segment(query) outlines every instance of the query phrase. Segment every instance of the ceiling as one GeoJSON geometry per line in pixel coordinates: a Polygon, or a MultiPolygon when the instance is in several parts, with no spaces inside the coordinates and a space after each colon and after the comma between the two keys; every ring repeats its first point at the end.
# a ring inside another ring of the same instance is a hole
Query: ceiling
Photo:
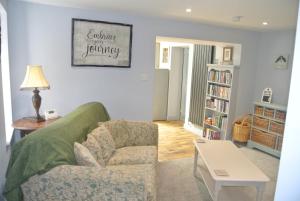
{"type": "Polygon", "coordinates": [[[197,22],[208,24],[219,25],[223,26],[262,31],[266,30],[289,29],[295,29],[297,20],[298,0],[18,0],[38,3],[70,7],[94,9],[102,11],[105,10],[129,13],[136,15],[142,15],[172,19],[197,22]],[[243,16],[239,22],[235,22],[231,19],[235,16],[243,16]],[[191,8],[193,12],[189,13],[184,12],[186,8],[191,8]],[[269,22],[266,27],[261,24],[265,21],[269,22]]]}

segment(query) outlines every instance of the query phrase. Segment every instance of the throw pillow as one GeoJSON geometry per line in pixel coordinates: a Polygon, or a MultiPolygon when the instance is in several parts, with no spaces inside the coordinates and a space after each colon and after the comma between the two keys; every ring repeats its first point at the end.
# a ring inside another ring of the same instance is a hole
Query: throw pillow
{"type": "Polygon", "coordinates": [[[127,146],[129,141],[129,132],[128,128],[127,121],[123,120],[112,120],[114,121],[98,122],[98,126],[105,126],[110,132],[114,140],[116,148],[121,148],[127,146]]]}
{"type": "Polygon", "coordinates": [[[87,148],[80,144],[76,142],[74,144],[74,152],[76,160],[78,165],[84,166],[97,167],[101,168],[101,166],[100,166],[92,155],[87,148]]]}
{"type": "Polygon", "coordinates": [[[91,135],[96,139],[102,150],[102,153],[104,161],[107,163],[115,151],[115,144],[113,139],[108,129],[103,126],[100,126],[92,131],[91,135]]]}
{"type": "Polygon", "coordinates": [[[103,158],[102,148],[101,147],[98,142],[93,135],[89,134],[87,136],[87,140],[81,144],[87,148],[99,164],[103,167],[105,166],[105,162],[103,158]]]}

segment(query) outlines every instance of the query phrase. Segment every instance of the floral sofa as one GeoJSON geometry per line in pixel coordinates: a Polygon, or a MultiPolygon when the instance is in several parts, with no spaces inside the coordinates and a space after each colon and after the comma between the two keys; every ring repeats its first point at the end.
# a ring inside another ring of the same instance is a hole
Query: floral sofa
{"type": "MultiPolygon", "coordinates": [[[[24,182],[20,185],[22,190],[22,199],[26,201],[32,201],[36,200],[41,201],[57,201],[61,200],[78,201],[84,200],[107,201],[156,201],[156,173],[157,155],[158,133],[157,125],[149,122],[110,121],[109,121],[104,122],[99,122],[97,126],[92,126],[93,129],[98,126],[105,126],[110,132],[114,141],[116,150],[105,164],[105,167],[100,169],[96,167],[80,166],[73,162],[63,163],[54,167],[42,174],[37,173],[31,176],[24,182]]],[[[71,142],[73,145],[75,141],[82,143],[87,137],[86,133],[84,140],[75,140],[71,142]]],[[[53,130],[57,131],[57,128],[53,130]]]]}

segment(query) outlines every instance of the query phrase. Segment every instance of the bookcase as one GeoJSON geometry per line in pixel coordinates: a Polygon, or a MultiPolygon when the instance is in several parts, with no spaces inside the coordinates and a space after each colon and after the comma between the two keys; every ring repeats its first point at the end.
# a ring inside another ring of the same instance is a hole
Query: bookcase
{"type": "Polygon", "coordinates": [[[231,126],[234,119],[235,111],[236,93],[237,89],[238,67],[231,65],[226,65],[208,64],[208,71],[206,93],[206,99],[204,113],[203,132],[202,137],[211,140],[227,140],[231,139],[231,126]]]}
{"type": "Polygon", "coordinates": [[[285,121],[286,115],[286,106],[279,105],[259,102],[254,102],[254,108],[252,117],[252,121],[250,133],[250,139],[247,143],[248,147],[255,148],[259,149],[275,156],[280,157],[281,148],[284,134],[285,121]]]}

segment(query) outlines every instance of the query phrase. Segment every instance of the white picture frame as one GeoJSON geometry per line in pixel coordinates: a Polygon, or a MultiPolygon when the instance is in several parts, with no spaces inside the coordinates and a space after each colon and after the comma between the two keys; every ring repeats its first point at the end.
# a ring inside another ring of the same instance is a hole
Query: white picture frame
{"type": "Polygon", "coordinates": [[[223,62],[230,63],[234,62],[233,61],[233,47],[224,47],[223,50],[223,62]]]}
{"type": "Polygon", "coordinates": [[[171,48],[168,44],[160,43],[160,57],[159,68],[164,69],[170,69],[171,65],[171,48]]]}

